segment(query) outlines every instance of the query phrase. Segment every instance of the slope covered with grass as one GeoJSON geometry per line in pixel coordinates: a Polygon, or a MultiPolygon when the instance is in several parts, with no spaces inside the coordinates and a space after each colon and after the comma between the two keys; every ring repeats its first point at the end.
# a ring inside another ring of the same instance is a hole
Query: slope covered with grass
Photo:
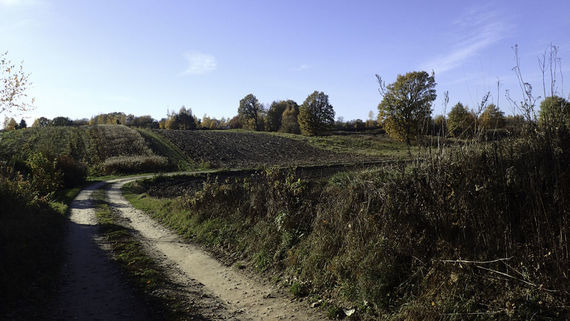
{"type": "Polygon", "coordinates": [[[16,168],[25,167],[23,164],[35,153],[41,153],[52,160],[64,155],[87,167],[92,175],[115,173],[128,173],[146,171],[162,171],[174,167],[168,161],[167,157],[159,156],[152,149],[166,149],[158,144],[149,144],[138,131],[121,125],[98,125],[96,126],[30,128],[1,133],[0,139],[0,160],[15,164],[16,168]]]}

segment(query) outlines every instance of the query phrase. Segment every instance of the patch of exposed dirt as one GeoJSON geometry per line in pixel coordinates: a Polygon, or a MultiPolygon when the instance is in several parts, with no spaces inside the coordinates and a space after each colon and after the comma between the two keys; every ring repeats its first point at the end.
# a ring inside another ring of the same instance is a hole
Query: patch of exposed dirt
{"type": "Polygon", "coordinates": [[[282,137],[260,133],[244,132],[200,131],[176,130],[155,130],[161,135],[167,138],[193,160],[198,163],[203,162],[208,162],[214,167],[241,168],[250,168],[269,165],[276,166],[310,165],[319,164],[340,163],[358,161],[376,160],[376,158],[359,155],[342,154],[315,148],[304,142],[282,137]]]}

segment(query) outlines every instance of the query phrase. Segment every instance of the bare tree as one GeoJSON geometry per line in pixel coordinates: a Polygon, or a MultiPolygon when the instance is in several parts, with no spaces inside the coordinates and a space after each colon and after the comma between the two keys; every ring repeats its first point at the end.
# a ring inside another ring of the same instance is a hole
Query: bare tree
{"type": "Polygon", "coordinates": [[[29,110],[33,107],[34,99],[29,100],[27,93],[28,89],[31,84],[29,81],[29,74],[25,73],[21,64],[18,66],[10,61],[7,56],[7,52],[0,54],[0,114],[4,113],[11,114],[18,114],[29,110]]]}

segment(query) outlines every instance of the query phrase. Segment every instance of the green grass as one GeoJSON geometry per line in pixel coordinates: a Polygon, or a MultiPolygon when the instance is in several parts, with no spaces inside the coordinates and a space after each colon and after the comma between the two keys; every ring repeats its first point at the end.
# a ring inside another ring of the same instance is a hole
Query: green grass
{"type": "Polygon", "coordinates": [[[148,129],[136,128],[136,129],[146,141],[148,146],[158,155],[162,156],[167,157],[172,164],[176,165],[177,169],[184,171],[194,169],[198,167],[194,162],[186,157],[183,151],[182,151],[177,147],[169,141],[160,135],[148,129]]]}
{"type": "MultiPolygon", "coordinates": [[[[264,134],[280,136],[305,142],[314,147],[325,150],[340,153],[358,154],[368,156],[378,157],[384,159],[399,159],[408,157],[408,151],[407,146],[403,143],[395,141],[384,134],[362,134],[340,135],[318,136],[306,136],[286,133],[273,132],[264,134]]],[[[412,153],[416,153],[418,149],[417,146],[412,146],[410,150],[412,153]]]]}
{"type": "Polygon", "coordinates": [[[168,290],[174,287],[162,268],[147,254],[142,243],[136,238],[133,231],[121,225],[117,216],[106,202],[104,189],[99,189],[93,193],[96,204],[96,214],[101,231],[111,246],[112,257],[127,274],[131,283],[155,305],[155,318],[170,320],[190,320],[197,317],[190,313],[189,307],[184,304],[185,299],[184,295],[168,290]]]}
{"type": "Polygon", "coordinates": [[[75,197],[80,193],[83,188],[92,183],[93,182],[87,182],[81,186],[64,189],[56,192],[54,200],[50,201],[49,204],[50,208],[62,215],[66,215],[68,212],[69,206],[75,197]]]}

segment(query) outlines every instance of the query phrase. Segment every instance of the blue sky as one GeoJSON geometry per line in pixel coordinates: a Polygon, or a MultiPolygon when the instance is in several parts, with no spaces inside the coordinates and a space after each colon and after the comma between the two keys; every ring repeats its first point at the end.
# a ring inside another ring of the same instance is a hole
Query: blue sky
{"type": "Polygon", "coordinates": [[[504,89],[511,89],[511,96],[521,99],[513,72],[514,60],[512,46],[518,43],[523,75],[534,86],[536,95],[542,95],[542,80],[536,59],[551,42],[558,45],[567,84],[559,84],[559,91],[568,97],[570,80],[570,0],[540,1],[278,1],[162,1],[0,0],[0,51],[7,51],[12,61],[22,61],[33,82],[30,95],[36,98],[36,109],[23,115],[30,120],[40,116],[51,118],[62,115],[76,119],[116,111],[140,115],[149,114],[158,119],[165,117],[167,109],[176,110],[183,106],[190,107],[197,116],[231,117],[235,115],[241,98],[252,92],[263,103],[268,104],[275,100],[293,99],[300,104],[314,90],[325,91],[337,114],[345,119],[366,118],[371,110],[376,114],[380,98],[374,74],[379,73],[389,84],[400,74],[417,70],[435,71],[439,99],[433,104],[434,115],[443,112],[442,102],[443,92],[449,90],[450,106],[459,101],[473,108],[487,91],[491,91],[491,98],[508,114],[514,110],[504,98],[504,89]],[[502,83],[497,95],[497,79],[502,83]]]}

